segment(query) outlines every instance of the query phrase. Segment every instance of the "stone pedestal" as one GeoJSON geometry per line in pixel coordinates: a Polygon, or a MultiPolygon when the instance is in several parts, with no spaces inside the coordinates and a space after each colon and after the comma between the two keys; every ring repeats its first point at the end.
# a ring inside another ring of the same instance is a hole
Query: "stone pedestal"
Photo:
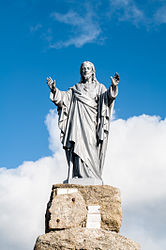
{"type": "Polygon", "coordinates": [[[88,206],[100,206],[101,222],[101,228],[107,230],[119,232],[121,225],[122,221],[122,217],[121,202],[120,193],[119,189],[106,185],[86,186],[70,184],[60,184],[56,185],[53,185],[52,190],[51,197],[47,207],[46,218],[46,232],[56,229],[61,228],[85,227],[87,214],[88,206]],[[64,189],[63,195],[61,194],[64,189]],[[59,223],[56,223],[58,219],[59,223]]]}
{"type": "Polygon", "coordinates": [[[122,250],[139,250],[140,248],[138,244],[133,242],[133,241],[117,233],[105,230],[99,229],[76,228],[71,228],[73,229],[66,229],[66,230],[50,232],[44,235],[38,237],[34,250],[61,250],[59,249],[68,250],[122,250]]]}
{"type": "Polygon", "coordinates": [[[90,185],[85,186],[73,184],[56,184],[58,185],[53,185],[50,200],[48,204],[45,218],[46,224],[45,230],[46,234],[38,237],[34,250],[40,250],[71,249],[75,250],[88,249],[86,250],[94,249],[123,250],[138,250],[140,249],[139,245],[119,234],[122,221],[122,216],[120,192],[119,189],[106,185],[98,185],[94,186],[90,185]]]}

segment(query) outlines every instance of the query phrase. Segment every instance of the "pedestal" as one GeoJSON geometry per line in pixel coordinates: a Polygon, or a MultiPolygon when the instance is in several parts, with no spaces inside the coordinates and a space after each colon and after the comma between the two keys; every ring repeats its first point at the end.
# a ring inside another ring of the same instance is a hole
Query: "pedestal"
{"type": "Polygon", "coordinates": [[[77,250],[85,249],[89,250],[92,249],[105,250],[103,249],[112,250],[139,250],[140,248],[138,244],[129,239],[119,234],[122,221],[122,216],[120,192],[119,189],[106,185],[89,185],[85,186],[73,184],[57,184],[53,185],[50,200],[48,204],[45,218],[46,222],[46,234],[39,236],[36,242],[34,250],[41,250],[70,249],[77,250]]]}

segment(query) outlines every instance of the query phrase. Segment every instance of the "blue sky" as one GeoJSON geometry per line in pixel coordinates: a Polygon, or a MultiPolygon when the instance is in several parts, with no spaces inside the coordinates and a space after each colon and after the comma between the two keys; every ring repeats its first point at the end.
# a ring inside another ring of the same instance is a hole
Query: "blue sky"
{"type": "Polygon", "coordinates": [[[9,168],[15,167],[24,160],[34,160],[44,155],[49,155],[47,133],[44,123],[45,117],[50,108],[55,108],[48,99],[49,91],[45,83],[47,75],[56,79],[58,88],[65,90],[80,80],[79,68],[82,61],[89,60],[95,64],[98,80],[108,87],[110,83],[109,77],[117,71],[121,79],[118,99],[116,103],[116,118],[125,118],[139,114],[159,115],[161,119],[165,117],[165,94],[166,86],[165,63],[166,51],[165,47],[166,41],[166,1],[142,1],[120,0],[113,1],[109,0],[99,1],[40,1],[36,0],[30,1],[2,1],[0,10],[1,28],[1,72],[0,77],[1,83],[0,102],[1,112],[0,135],[1,141],[0,156],[0,165],[9,168]]]}
{"type": "Polygon", "coordinates": [[[0,97],[0,112],[1,116],[0,129],[0,205],[1,209],[0,218],[0,241],[4,250],[31,250],[38,235],[44,233],[44,214],[52,184],[62,182],[66,176],[66,161],[59,139],[59,130],[57,126],[57,117],[56,108],[49,99],[49,90],[46,84],[46,77],[50,76],[55,80],[59,89],[66,90],[80,80],[80,64],[87,59],[95,64],[97,80],[109,87],[110,83],[110,78],[116,71],[120,74],[119,93],[115,105],[115,118],[111,123],[111,132],[103,175],[104,183],[119,187],[122,193],[123,219],[122,234],[141,243],[143,250],[164,250],[166,244],[165,235],[166,215],[166,191],[165,187],[166,169],[165,143],[166,139],[166,102],[165,98],[166,86],[165,62],[166,54],[166,0],[113,0],[93,0],[89,1],[63,0],[43,0],[7,0],[0,2],[0,26],[1,30],[0,49],[1,61],[0,82],[1,86],[0,97]]]}

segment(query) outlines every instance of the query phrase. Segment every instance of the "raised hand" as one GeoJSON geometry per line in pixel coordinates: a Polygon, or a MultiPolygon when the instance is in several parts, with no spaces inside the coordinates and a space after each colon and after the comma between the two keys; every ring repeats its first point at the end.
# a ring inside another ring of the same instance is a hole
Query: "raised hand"
{"type": "Polygon", "coordinates": [[[54,81],[51,77],[47,77],[47,83],[51,91],[51,92],[55,92],[56,89],[55,80],[54,81]]]}
{"type": "Polygon", "coordinates": [[[113,86],[117,86],[120,80],[119,74],[116,72],[113,79],[112,75],[111,77],[111,81],[113,86]]]}

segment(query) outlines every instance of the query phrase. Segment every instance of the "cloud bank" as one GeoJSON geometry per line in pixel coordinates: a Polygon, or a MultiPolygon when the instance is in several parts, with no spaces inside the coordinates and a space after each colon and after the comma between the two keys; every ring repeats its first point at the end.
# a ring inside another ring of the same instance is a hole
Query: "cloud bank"
{"type": "MultiPolygon", "coordinates": [[[[143,115],[138,117],[133,117],[127,120],[120,119],[112,121],[110,131],[110,135],[104,171],[103,175],[104,183],[115,186],[120,188],[122,194],[123,214],[123,224],[121,234],[133,239],[141,244],[143,250],[163,250],[166,243],[164,232],[166,226],[166,220],[164,215],[166,207],[166,190],[165,186],[166,174],[166,158],[165,153],[166,131],[166,120],[160,120],[160,117],[143,115]]],[[[52,156],[42,158],[34,162],[25,162],[16,169],[11,169],[1,168],[0,171],[0,233],[1,249],[6,250],[28,250],[33,248],[37,236],[44,233],[44,216],[51,189],[52,184],[62,182],[66,177],[67,168],[66,164],[65,155],[59,141],[59,131],[57,125],[57,116],[55,111],[51,110],[46,119],[46,124],[49,131],[49,146],[53,153],[52,156]]]]}

